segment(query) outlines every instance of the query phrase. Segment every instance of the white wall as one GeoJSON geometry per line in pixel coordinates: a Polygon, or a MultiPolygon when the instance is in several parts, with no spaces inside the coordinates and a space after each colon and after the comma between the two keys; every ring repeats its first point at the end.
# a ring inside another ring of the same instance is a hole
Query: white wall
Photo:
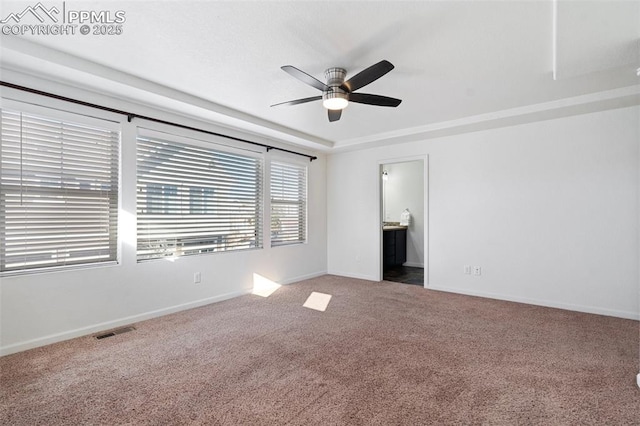
{"type": "MultiPolygon", "coordinates": [[[[429,274],[430,288],[527,302],[638,319],[639,292],[638,207],[639,107],[633,107],[367,150],[337,154],[309,163],[308,244],[183,258],[174,263],[163,260],[138,264],[135,259],[135,164],[132,139],[136,124],[124,121],[121,264],[114,266],[4,277],[0,281],[0,353],[6,354],[250,292],[254,272],[284,284],[328,272],[376,280],[380,278],[379,163],[388,159],[429,155],[429,274]],[[463,275],[462,266],[466,264],[483,266],[482,277],[463,275]],[[195,271],[202,273],[202,284],[192,284],[195,271]]],[[[139,113],[198,126],[203,123],[156,109],[135,109],[139,113]]],[[[83,91],[60,91],[67,96],[83,98],[83,91]]],[[[89,99],[98,104],[104,99],[92,93],[89,99]]],[[[123,101],[122,109],[132,109],[123,101]]]]}
{"type": "Polygon", "coordinates": [[[407,259],[405,266],[424,267],[424,224],[425,220],[424,207],[424,161],[409,161],[404,162],[384,164],[383,168],[388,172],[388,179],[383,183],[384,187],[385,207],[384,221],[393,222],[400,222],[401,214],[407,207],[411,213],[411,221],[407,231],[407,259]]]}
{"type": "MultiPolygon", "coordinates": [[[[303,159],[308,166],[308,244],[270,248],[268,242],[269,232],[265,230],[265,249],[184,257],[174,262],[160,260],[136,263],[135,247],[136,176],[135,141],[137,119],[130,123],[122,119],[122,179],[120,223],[121,249],[119,265],[2,277],[0,285],[0,353],[6,354],[130,323],[144,319],[221,300],[250,292],[253,286],[253,274],[256,273],[279,283],[288,283],[326,273],[326,160],[322,155],[314,162],[303,159]],[[202,283],[193,284],[194,272],[202,272],[202,283]]],[[[198,122],[161,111],[136,109],[148,115],[208,128],[206,123],[198,122]]],[[[265,157],[284,155],[292,161],[301,161],[299,157],[270,151],[265,157]]],[[[86,94],[69,89],[68,96],[86,99],[86,94]]],[[[55,105],[78,112],[82,109],[69,104],[60,103],[55,105]]],[[[247,139],[265,143],[275,144],[249,135],[247,139]]],[[[100,103],[101,99],[91,94],[91,102],[100,103]]],[[[3,90],[3,95],[14,96],[16,92],[3,90]]],[[[52,101],[39,100],[50,106],[52,101]]],[[[130,106],[123,104],[122,109],[129,110],[130,106]]],[[[209,128],[214,131],[225,131],[221,129],[209,128]]]]}
{"type": "Polygon", "coordinates": [[[377,178],[380,160],[429,154],[428,245],[429,288],[638,319],[638,127],[639,107],[632,107],[422,141],[331,155],[328,159],[328,273],[377,280],[380,269],[378,219],[377,178]],[[463,265],[482,266],[482,276],[464,275],[463,265]]]}

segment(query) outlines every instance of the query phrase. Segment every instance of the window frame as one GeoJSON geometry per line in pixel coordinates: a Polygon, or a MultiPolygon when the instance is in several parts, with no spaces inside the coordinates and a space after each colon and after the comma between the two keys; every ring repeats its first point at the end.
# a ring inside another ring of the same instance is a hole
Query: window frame
{"type": "MultiPolygon", "coordinates": [[[[138,125],[135,134],[136,151],[136,165],[138,161],[138,139],[141,138],[161,141],[171,143],[186,145],[193,148],[213,151],[228,155],[238,155],[257,161],[259,171],[257,193],[255,198],[257,211],[255,218],[257,219],[256,239],[257,243],[254,247],[244,247],[238,248],[226,247],[222,250],[206,249],[199,249],[196,245],[185,249],[177,244],[168,248],[173,251],[173,255],[151,257],[147,258],[141,258],[139,242],[144,239],[144,235],[139,232],[140,225],[136,225],[136,262],[141,263],[158,260],[167,259],[173,260],[177,258],[210,254],[242,252],[263,249],[265,245],[264,232],[265,210],[264,196],[265,188],[266,159],[263,152],[245,148],[240,148],[223,143],[217,137],[202,137],[202,134],[171,127],[152,125],[154,126],[138,125]],[[184,253],[198,250],[198,253],[184,253]]],[[[136,216],[139,215],[139,200],[138,196],[140,172],[137,167],[135,176],[136,182],[136,216]]],[[[182,188],[183,192],[191,194],[193,189],[200,189],[203,197],[208,188],[196,185],[182,188]]],[[[189,215],[193,213],[193,201],[190,195],[181,208],[187,209],[189,215]]],[[[204,214],[208,214],[208,206],[203,206],[204,214]]],[[[213,188],[211,194],[216,193],[213,188]]]]}
{"type": "Polygon", "coordinates": [[[309,232],[308,228],[309,224],[308,212],[309,198],[309,163],[282,156],[271,156],[269,164],[269,190],[267,194],[269,201],[269,227],[265,230],[269,233],[270,247],[273,248],[300,245],[308,244],[309,238],[309,232]],[[274,205],[299,204],[285,201],[274,201],[272,182],[273,168],[274,164],[276,165],[296,168],[304,170],[304,178],[303,182],[304,188],[304,198],[301,203],[303,212],[302,213],[304,223],[302,229],[302,238],[297,240],[274,242],[272,229],[274,212],[274,205]]]}
{"type": "MultiPolygon", "coordinates": [[[[115,189],[116,205],[114,215],[109,221],[113,224],[115,234],[112,238],[115,242],[113,248],[113,256],[106,260],[98,261],[91,260],[77,263],[50,265],[39,267],[26,267],[0,271],[0,277],[68,271],[72,270],[112,266],[117,265],[121,262],[121,220],[120,215],[122,200],[122,145],[123,135],[121,118],[112,113],[96,114],[93,110],[81,106],[69,105],[61,101],[47,99],[30,94],[15,95],[13,90],[3,90],[0,96],[0,109],[37,116],[46,120],[58,121],[76,125],[93,127],[116,133],[115,142],[115,179],[117,183],[115,189]]],[[[6,225],[5,212],[0,209],[0,216],[2,220],[0,230],[4,235],[4,226],[6,225]]],[[[90,191],[90,189],[80,189],[74,190],[74,194],[90,191]]],[[[69,189],[61,188],[52,192],[63,193],[69,189]]]]}

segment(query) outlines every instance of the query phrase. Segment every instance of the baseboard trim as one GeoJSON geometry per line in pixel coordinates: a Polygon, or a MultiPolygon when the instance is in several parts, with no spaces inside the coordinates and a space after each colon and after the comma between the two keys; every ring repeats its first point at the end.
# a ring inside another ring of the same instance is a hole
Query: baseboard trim
{"type": "Polygon", "coordinates": [[[336,271],[329,271],[328,274],[350,278],[360,279],[370,281],[379,281],[378,277],[373,277],[368,275],[360,274],[356,274],[344,272],[336,271]]]}
{"type": "Polygon", "coordinates": [[[250,290],[241,290],[177,305],[143,313],[72,330],[5,346],[0,347],[0,356],[3,356],[71,339],[99,332],[166,315],[177,312],[207,305],[251,293],[250,290]]]}
{"type": "Polygon", "coordinates": [[[420,268],[424,268],[424,264],[423,263],[405,262],[403,265],[403,266],[414,267],[420,268]]]}
{"type": "Polygon", "coordinates": [[[326,270],[322,271],[320,271],[312,273],[286,279],[279,281],[278,283],[282,285],[287,285],[306,280],[319,277],[327,274],[326,270]]]}
{"type": "Polygon", "coordinates": [[[494,299],[527,304],[587,313],[615,317],[634,320],[640,320],[640,313],[626,311],[614,310],[603,308],[555,302],[546,300],[517,297],[492,293],[473,291],[470,290],[428,285],[427,289],[446,292],[494,299]]]}

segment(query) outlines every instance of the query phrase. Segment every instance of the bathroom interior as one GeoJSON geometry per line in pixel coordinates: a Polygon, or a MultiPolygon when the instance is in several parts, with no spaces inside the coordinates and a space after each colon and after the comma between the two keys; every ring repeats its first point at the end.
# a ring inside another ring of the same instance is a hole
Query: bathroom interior
{"type": "Polygon", "coordinates": [[[424,160],[416,160],[381,164],[380,168],[382,204],[382,274],[383,280],[421,286],[425,286],[425,218],[424,199],[425,195],[424,178],[424,160]]]}

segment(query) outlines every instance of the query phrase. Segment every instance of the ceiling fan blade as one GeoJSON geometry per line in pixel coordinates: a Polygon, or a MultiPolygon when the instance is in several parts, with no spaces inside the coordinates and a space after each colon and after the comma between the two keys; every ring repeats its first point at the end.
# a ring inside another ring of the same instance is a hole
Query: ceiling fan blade
{"type": "Polygon", "coordinates": [[[280,103],[272,105],[271,106],[271,107],[287,105],[289,106],[301,104],[323,99],[322,98],[321,94],[320,96],[317,96],[299,99],[280,103]]]}
{"type": "Polygon", "coordinates": [[[290,65],[286,65],[281,67],[282,71],[283,70],[292,76],[305,83],[322,91],[330,90],[328,86],[315,78],[304,72],[290,65]]]}
{"type": "Polygon", "coordinates": [[[352,102],[372,105],[390,107],[397,107],[403,100],[379,95],[359,93],[349,93],[349,101],[352,102]]]}
{"type": "Polygon", "coordinates": [[[339,120],[341,116],[342,110],[333,110],[329,109],[328,112],[328,117],[330,122],[338,121],[339,120]]]}
{"type": "Polygon", "coordinates": [[[394,67],[388,60],[382,60],[357,74],[341,85],[340,87],[347,92],[352,92],[371,83],[384,75],[394,69],[394,67]]]}

